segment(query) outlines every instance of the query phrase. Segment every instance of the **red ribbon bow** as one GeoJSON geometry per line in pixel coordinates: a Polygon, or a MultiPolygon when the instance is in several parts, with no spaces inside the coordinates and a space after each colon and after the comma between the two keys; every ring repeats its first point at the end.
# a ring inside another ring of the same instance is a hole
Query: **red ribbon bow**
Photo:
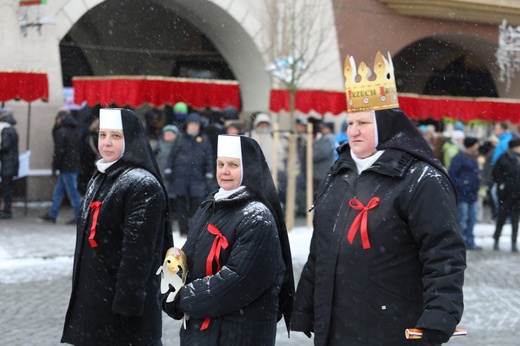
{"type": "MultiPolygon", "coordinates": [[[[209,254],[206,261],[206,275],[213,275],[213,261],[215,260],[217,264],[217,271],[221,269],[220,258],[220,253],[222,249],[226,249],[229,245],[228,241],[222,234],[218,228],[214,224],[209,224],[207,230],[212,234],[216,236],[214,240],[209,254]]],[[[207,317],[204,320],[200,330],[204,330],[208,328],[211,318],[207,317]]]]}
{"type": "Polygon", "coordinates": [[[98,246],[96,240],[95,242],[96,229],[97,221],[100,208],[102,204],[102,202],[92,202],[90,205],[91,211],[90,209],[90,213],[94,213],[93,218],[90,230],[90,234],[88,240],[90,244],[91,247],[94,248],[98,246]]]}
{"type": "Polygon", "coordinates": [[[357,215],[348,232],[348,241],[352,244],[358,229],[361,224],[361,237],[362,241],[363,249],[368,249],[371,247],[368,235],[367,223],[368,215],[369,210],[374,208],[378,205],[380,201],[380,197],[373,197],[365,207],[359,200],[354,198],[349,201],[349,204],[353,209],[362,211],[357,215]]]}

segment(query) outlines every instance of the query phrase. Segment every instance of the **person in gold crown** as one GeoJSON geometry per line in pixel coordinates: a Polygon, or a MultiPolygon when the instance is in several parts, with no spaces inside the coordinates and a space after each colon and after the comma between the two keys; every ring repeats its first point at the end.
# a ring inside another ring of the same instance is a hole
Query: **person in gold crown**
{"type": "Polygon", "coordinates": [[[399,107],[391,61],[378,52],[374,69],[377,78],[370,77],[371,72],[363,62],[359,67],[360,82],[356,82],[355,63],[352,57],[347,58],[345,67],[347,102],[348,142],[338,148],[339,156],[319,190],[314,205],[314,228],[309,255],[298,284],[290,329],[314,335],[314,345],[439,345],[449,340],[461,318],[463,310],[463,296],[462,289],[466,265],[464,244],[459,227],[455,190],[446,171],[418,130],[399,107]],[[409,328],[423,329],[422,340],[407,340],[404,331],[409,328]]]}

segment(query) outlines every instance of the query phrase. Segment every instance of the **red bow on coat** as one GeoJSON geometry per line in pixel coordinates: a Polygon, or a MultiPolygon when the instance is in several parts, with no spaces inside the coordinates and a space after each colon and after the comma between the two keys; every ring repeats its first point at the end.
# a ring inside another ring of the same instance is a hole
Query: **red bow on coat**
{"type": "MultiPolygon", "coordinates": [[[[216,236],[214,240],[209,254],[206,260],[206,275],[208,276],[213,274],[213,261],[215,260],[217,264],[217,271],[221,270],[220,257],[220,253],[222,249],[226,249],[229,245],[228,241],[222,234],[218,228],[214,224],[209,224],[207,230],[212,234],[216,236]]],[[[208,328],[211,318],[207,316],[204,320],[200,330],[204,330],[208,328]]]]}
{"type": "Polygon", "coordinates": [[[371,247],[368,235],[368,230],[367,226],[368,220],[368,211],[374,208],[378,205],[380,201],[380,197],[373,197],[365,207],[358,199],[352,198],[349,202],[350,207],[356,210],[362,211],[357,215],[348,232],[348,241],[352,244],[358,229],[361,228],[360,230],[363,249],[368,249],[371,247]]]}

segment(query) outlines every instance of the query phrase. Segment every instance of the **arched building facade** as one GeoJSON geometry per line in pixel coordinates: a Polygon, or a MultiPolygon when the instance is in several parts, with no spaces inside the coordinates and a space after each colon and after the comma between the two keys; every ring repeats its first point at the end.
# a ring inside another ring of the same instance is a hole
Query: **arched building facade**
{"type": "MultiPolygon", "coordinates": [[[[20,6],[17,0],[0,3],[1,36],[5,52],[0,57],[0,70],[23,70],[46,71],[49,81],[49,102],[33,101],[30,127],[25,134],[27,104],[10,100],[4,104],[15,111],[20,135],[20,152],[24,152],[25,137],[30,136],[31,159],[30,163],[29,200],[49,199],[52,188],[51,179],[52,144],[51,131],[56,113],[63,104],[63,89],[74,75],[134,75],[187,76],[228,79],[235,79],[240,85],[242,112],[268,111],[270,90],[281,86],[265,69],[276,55],[275,46],[283,45],[284,38],[273,22],[273,8],[282,13],[284,0],[142,0],[58,0],[35,6],[20,6]],[[30,23],[45,23],[44,18],[51,18],[56,23],[22,27],[23,18],[30,23]]],[[[305,0],[309,3],[321,3],[320,12],[308,11],[309,20],[321,23],[318,30],[324,30],[319,40],[308,40],[309,51],[319,50],[299,86],[306,89],[342,90],[344,81],[341,68],[346,55],[354,55],[357,61],[365,60],[370,66],[377,51],[389,52],[393,57],[399,92],[511,98],[520,98],[520,88],[507,88],[500,80],[495,54],[498,44],[498,26],[502,19],[494,13],[484,21],[472,16],[469,20],[449,14],[435,17],[425,11],[409,14],[395,8],[396,1],[368,0],[305,0]]],[[[515,16],[507,18],[511,24],[517,24],[515,16]]],[[[311,32],[303,36],[321,33],[311,32]]]]}

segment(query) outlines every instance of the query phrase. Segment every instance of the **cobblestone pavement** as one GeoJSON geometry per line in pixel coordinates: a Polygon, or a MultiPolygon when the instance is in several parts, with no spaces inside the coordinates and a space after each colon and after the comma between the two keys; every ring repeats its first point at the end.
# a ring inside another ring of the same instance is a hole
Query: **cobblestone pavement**
{"type": "MultiPolygon", "coordinates": [[[[59,345],[63,321],[69,298],[73,247],[75,239],[74,227],[64,223],[71,219],[72,213],[66,209],[61,211],[56,225],[41,222],[38,217],[46,207],[30,207],[26,216],[23,212],[23,207],[18,207],[13,220],[0,220],[0,345],[27,345],[50,346],[59,345]],[[48,279],[40,279],[42,272],[48,275],[48,279]],[[30,265],[34,259],[38,259],[38,265],[30,265]],[[30,279],[31,275],[37,277],[36,281],[30,279]]],[[[465,311],[460,326],[468,329],[468,336],[451,340],[449,345],[463,345],[482,346],[493,345],[506,346],[519,345],[520,331],[520,255],[510,253],[509,225],[505,227],[501,242],[502,251],[496,252],[491,250],[492,225],[478,224],[475,230],[477,242],[485,248],[481,251],[472,251],[467,253],[468,265],[464,289],[465,295],[465,311]]],[[[292,333],[289,340],[283,323],[279,323],[277,345],[312,345],[312,340],[299,333],[292,333]]],[[[164,315],[163,342],[165,346],[179,345],[178,332],[180,324],[164,315]]],[[[300,259],[295,265],[295,269],[298,273],[303,264],[300,259]]]]}

